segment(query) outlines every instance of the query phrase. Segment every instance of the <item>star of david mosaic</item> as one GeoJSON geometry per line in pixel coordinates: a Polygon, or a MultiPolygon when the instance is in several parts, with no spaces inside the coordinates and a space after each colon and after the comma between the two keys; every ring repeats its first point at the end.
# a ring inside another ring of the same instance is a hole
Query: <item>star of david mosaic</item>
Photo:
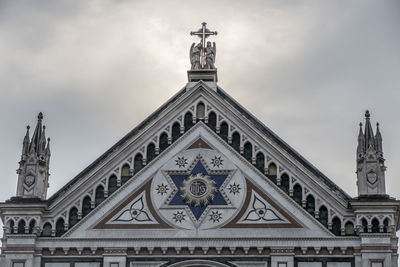
{"type": "Polygon", "coordinates": [[[230,207],[230,201],[223,190],[232,171],[228,170],[223,170],[213,171],[209,170],[206,164],[201,157],[197,157],[191,166],[185,171],[170,171],[166,172],[168,180],[169,180],[173,189],[165,204],[164,208],[184,208],[190,212],[195,220],[199,220],[202,216],[204,212],[210,208],[225,208],[230,207]]]}

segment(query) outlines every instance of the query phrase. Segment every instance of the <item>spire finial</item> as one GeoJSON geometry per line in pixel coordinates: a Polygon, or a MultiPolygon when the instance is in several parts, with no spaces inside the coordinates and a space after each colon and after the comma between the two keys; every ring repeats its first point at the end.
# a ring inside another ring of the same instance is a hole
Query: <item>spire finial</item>
{"type": "Polygon", "coordinates": [[[26,133],[25,138],[27,138],[27,140],[26,140],[29,144],[29,133],[30,127],[28,124],[26,128],[26,133]]]}
{"type": "Polygon", "coordinates": [[[29,141],[29,133],[30,127],[28,124],[26,127],[26,137],[28,137],[28,143],[29,141]]]}
{"type": "Polygon", "coordinates": [[[370,114],[369,110],[366,110],[365,114],[365,118],[368,119],[370,118],[370,114]]]}
{"type": "Polygon", "coordinates": [[[43,114],[41,111],[38,115],[38,120],[42,120],[43,118],[43,114]]]}

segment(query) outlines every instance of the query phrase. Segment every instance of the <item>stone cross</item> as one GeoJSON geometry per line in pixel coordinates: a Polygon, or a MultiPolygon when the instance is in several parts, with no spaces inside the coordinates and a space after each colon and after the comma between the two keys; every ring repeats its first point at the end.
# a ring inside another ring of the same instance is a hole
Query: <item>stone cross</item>
{"type": "Polygon", "coordinates": [[[196,35],[200,38],[201,38],[202,47],[201,54],[201,65],[203,68],[206,62],[205,57],[206,38],[207,38],[211,35],[217,35],[217,32],[215,31],[210,31],[210,30],[206,28],[206,22],[203,22],[202,24],[202,28],[195,32],[192,31],[190,34],[192,35],[196,35]]]}

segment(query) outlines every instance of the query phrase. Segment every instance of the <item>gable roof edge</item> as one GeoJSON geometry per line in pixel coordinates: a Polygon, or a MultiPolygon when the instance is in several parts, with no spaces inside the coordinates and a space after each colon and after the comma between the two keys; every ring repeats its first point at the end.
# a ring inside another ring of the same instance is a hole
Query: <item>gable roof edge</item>
{"type": "Polygon", "coordinates": [[[289,145],[284,141],[263,123],[254,116],[245,108],[234,99],[221,88],[222,87],[217,86],[217,93],[225,100],[236,109],[260,131],[274,142],[281,148],[287,152],[291,156],[297,160],[303,166],[317,177],[333,191],[340,196],[344,200],[348,201],[353,198],[343,190],[330,179],[326,176],[319,170],[296,151],[289,145]]]}
{"type": "Polygon", "coordinates": [[[83,170],[79,173],[66,184],[52,195],[47,201],[49,207],[57,198],[61,196],[66,192],[77,182],[85,175],[91,171],[95,166],[105,159],[112,153],[116,150],[130,138],[135,135],[144,128],[152,121],[157,118],[158,115],[177,100],[184,94],[187,92],[187,84],[174,95],[145,119],[113,145],[105,152],[90,164],[83,170]]]}

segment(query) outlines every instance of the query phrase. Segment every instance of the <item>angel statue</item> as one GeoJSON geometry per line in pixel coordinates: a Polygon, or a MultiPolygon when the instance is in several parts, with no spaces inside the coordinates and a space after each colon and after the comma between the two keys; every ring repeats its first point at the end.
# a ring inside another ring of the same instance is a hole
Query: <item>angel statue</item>
{"type": "Polygon", "coordinates": [[[215,69],[215,64],[214,66],[216,55],[216,46],[215,42],[213,42],[213,46],[211,46],[211,42],[209,41],[208,40],[207,45],[205,51],[206,56],[205,69],[215,69]]]}
{"type": "Polygon", "coordinates": [[[190,55],[191,69],[201,69],[201,65],[200,61],[202,48],[202,44],[200,43],[199,42],[196,46],[194,42],[190,49],[190,55]]]}

